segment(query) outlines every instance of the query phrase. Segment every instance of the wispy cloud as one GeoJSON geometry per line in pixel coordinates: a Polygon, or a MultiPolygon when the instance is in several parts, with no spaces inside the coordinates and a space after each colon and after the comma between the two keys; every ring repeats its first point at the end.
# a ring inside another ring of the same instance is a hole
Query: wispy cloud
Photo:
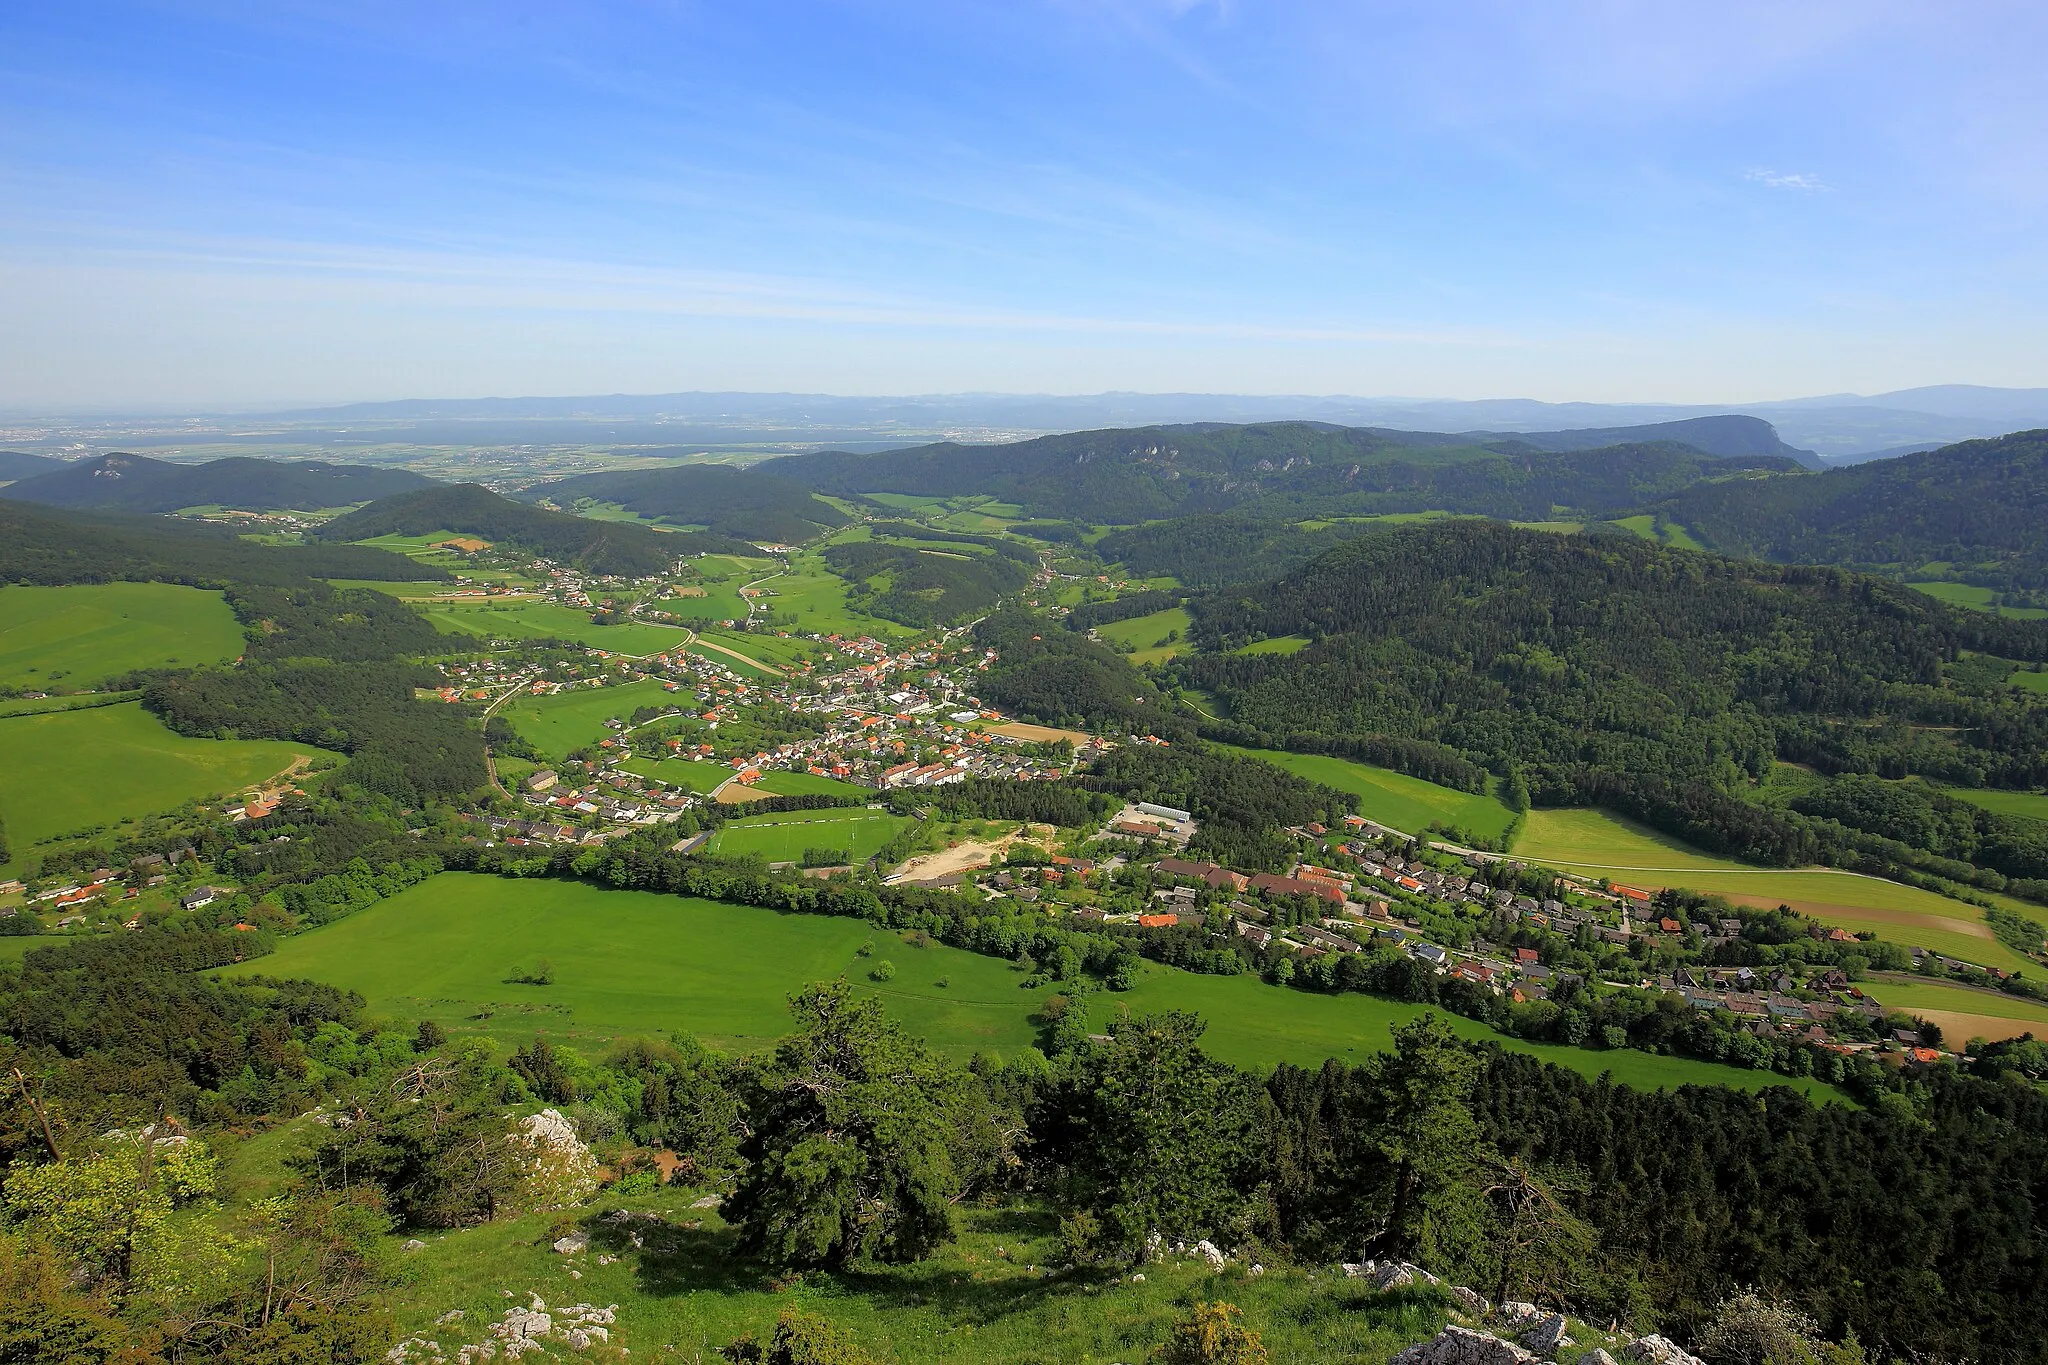
{"type": "Polygon", "coordinates": [[[1752,168],[1746,172],[1745,179],[1774,189],[1809,192],[1824,191],[1832,188],[1818,177],[1812,174],[1779,172],[1761,168],[1752,168]]]}

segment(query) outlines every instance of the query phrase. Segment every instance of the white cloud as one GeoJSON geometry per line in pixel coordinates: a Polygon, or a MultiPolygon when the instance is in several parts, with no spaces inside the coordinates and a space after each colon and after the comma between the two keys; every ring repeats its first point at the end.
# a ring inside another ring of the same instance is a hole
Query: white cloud
{"type": "Polygon", "coordinates": [[[1810,192],[1827,190],[1832,188],[1816,176],[1805,173],[1787,173],[1758,168],[1753,168],[1746,172],[1746,179],[1773,189],[1778,189],[1810,192]]]}

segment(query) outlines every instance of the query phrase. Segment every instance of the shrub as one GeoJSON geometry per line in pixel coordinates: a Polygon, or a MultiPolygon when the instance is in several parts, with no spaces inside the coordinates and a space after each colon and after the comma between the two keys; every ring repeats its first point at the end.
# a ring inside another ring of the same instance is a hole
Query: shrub
{"type": "Polygon", "coordinates": [[[1156,1365],[1264,1365],[1270,1358],[1258,1335],[1242,1325],[1240,1309],[1222,1302],[1211,1304],[1197,1302],[1186,1317],[1176,1324],[1166,1341],[1154,1350],[1149,1359],[1156,1365]]]}
{"type": "Polygon", "coordinates": [[[878,982],[885,982],[891,980],[896,972],[892,962],[884,959],[877,962],[869,974],[871,979],[878,982]]]}

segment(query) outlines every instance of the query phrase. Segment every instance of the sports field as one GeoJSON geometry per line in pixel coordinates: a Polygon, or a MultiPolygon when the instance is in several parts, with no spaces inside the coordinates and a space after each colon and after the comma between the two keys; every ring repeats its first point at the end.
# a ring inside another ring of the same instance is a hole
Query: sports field
{"type": "MultiPolygon", "coordinates": [[[[920,949],[865,923],[551,880],[517,880],[449,872],[319,930],[285,940],[276,954],[225,971],[311,978],[362,992],[373,1012],[409,1019],[431,1017],[453,1032],[487,1033],[506,1041],[525,1040],[538,1029],[586,1045],[682,1030],[728,1050],[758,1050],[787,1032],[786,996],[806,983],[846,976],[858,990],[879,995],[894,1018],[953,1056],[1020,1049],[1036,1039],[1028,1018],[1042,998],[1009,963],[936,944],[920,949]],[[544,958],[554,967],[554,984],[545,987],[507,982],[544,958]],[[886,985],[868,979],[872,964],[886,958],[897,970],[886,985]]],[[[1193,1008],[1211,1022],[1205,1045],[1218,1056],[1262,1069],[1285,1059],[1316,1066],[1326,1057],[1355,1058],[1388,1046],[1388,1024],[1414,1018],[1421,1009],[1356,995],[1324,997],[1269,986],[1253,977],[1198,976],[1147,963],[1137,990],[1099,998],[1104,1017],[1120,1003],[1138,1011],[1193,1008]]],[[[1826,1087],[1747,1070],[1633,1052],[1605,1053],[1521,1044],[1456,1018],[1458,1031],[1641,1087],[1713,1082],[1751,1088],[1788,1083],[1819,1097],[1833,1097],[1826,1087]]]]}
{"type": "Polygon", "coordinates": [[[1385,769],[1335,757],[1226,747],[1233,752],[1271,762],[1298,775],[1358,795],[1362,816],[1408,833],[1422,833],[1435,821],[1490,839],[1499,838],[1515,815],[1493,797],[1462,792],[1385,769]]]}
{"type": "Polygon", "coordinates": [[[1947,794],[1958,799],[1998,813],[2048,821],[2048,794],[1989,789],[1945,788],[1947,794]]]}
{"type": "Polygon", "coordinates": [[[829,777],[824,777],[806,772],[784,771],[765,772],[754,785],[756,790],[773,795],[804,795],[873,796],[878,795],[871,789],[829,777]]]}
{"type": "Polygon", "coordinates": [[[1863,987],[1888,1009],[1901,1010],[1940,1024],[1946,1045],[1958,1049],[1968,1040],[1979,1037],[1994,1041],[2030,1033],[2037,1038],[2048,1038],[2048,1005],[1997,992],[1885,974],[1863,983],[1863,987]]]}
{"type": "Polygon", "coordinates": [[[419,602],[414,605],[444,633],[507,640],[561,638],[633,656],[646,656],[671,650],[684,642],[688,634],[682,627],[651,624],[594,625],[587,612],[545,601],[510,602],[486,599],[459,602],[419,602]]]}
{"type": "Polygon", "coordinates": [[[733,776],[733,770],[728,766],[714,763],[674,758],[653,759],[636,757],[619,764],[625,771],[664,782],[698,793],[708,793],[733,776]]]}
{"type": "Polygon", "coordinates": [[[221,593],[168,584],[120,582],[70,586],[0,586],[0,685],[37,689],[43,684],[88,685],[115,674],[148,667],[211,664],[239,656],[245,644],[243,630],[221,593]]]}
{"type": "Polygon", "coordinates": [[[1512,851],[1536,862],[1651,889],[1672,885],[1724,896],[1736,903],[1767,907],[1783,904],[1849,931],[1868,931],[1885,940],[2009,970],[2039,970],[1996,940],[1977,907],[1897,882],[1824,868],[1765,869],[1709,855],[1653,830],[1597,809],[1531,810],[1512,851]]]}
{"type": "Polygon", "coordinates": [[[26,857],[35,842],[170,809],[192,799],[231,794],[284,770],[299,755],[316,756],[323,752],[310,746],[273,741],[228,741],[188,738],[175,734],[135,702],[90,709],[0,719],[0,810],[17,863],[26,857]]]}
{"type": "Polygon", "coordinates": [[[896,816],[860,808],[773,812],[734,820],[720,829],[711,839],[708,850],[732,856],[757,855],[772,863],[800,861],[807,848],[846,849],[853,862],[871,857],[912,821],[910,817],[896,816]]]}
{"type": "Polygon", "coordinates": [[[576,688],[545,696],[520,696],[504,704],[495,714],[506,718],[521,735],[552,759],[559,760],[575,749],[590,746],[615,733],[602,723],[608,718],[629,718],[637,708],[649,706],[660,707],[676,704],[676,696],[666,691],[660,682],[648,678],[637,682],[594,688],[576,688]]]}

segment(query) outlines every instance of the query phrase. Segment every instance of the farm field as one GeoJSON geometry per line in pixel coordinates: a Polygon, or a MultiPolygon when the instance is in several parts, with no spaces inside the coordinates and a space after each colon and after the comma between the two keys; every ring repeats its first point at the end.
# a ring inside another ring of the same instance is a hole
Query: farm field
{"type": "Polygon", "coordinates": [[[2033,965],[1994,938],[1977,907],[1899,883],[1824,868],[1765,869],[1705,854],[1676,840],[1598,809],[1530,810],[1513,850],[1517,855],[1557,867],[1651,889],[1672,885],[1724,896],[1736,903],[1769,907],[1781,903],[1849,931],[1868,931],[1885,940],[2009,970],[2027,970],[2033,965]]]}
{"type": "Polygon", "coordinates": [[[2000,607],[1993,604],[1994,590],[1988,587],[1952,582],[1909,582],[1906,586],[1951,605],[2020,619],[2040,619],[2048,616],[2048,612],[2037,608],[2000,607]]]}
{"type": "Polygon", "coordinates": [[[702,633],[699,638],[701,642],[740,654],[764,666],[786,673],[797,669],[812,648],[811,642],[797,638],[784,638],[770,633],[714,630],[702,633]]]}
{"type": "MultiPolygon", "coordinates": [[[[506,1043],[527,1041],[537,1029],[585,1048],[681,1030],[728,1051],[758,1051],[787,1032],[786,996],[806,983],[846,976],[860,992],[875,994],[905,1027],[956,1058],[986,1049],[1007,1053],[1034,1044],[1030,1015],[1042,999],[1007,962],[934,944],[921,949],[865,923],[559,881],[447,873],[323,928],[285,940],[273,955],[222,972],[307,977],[362,992],[373,1012],[406,1019],[433,1018],[452,1033],[483,1033],[506,1043]],[[550,987],[507,982],[544,956],[555,969],[550,987]],[[869,980],[870,965],[886,958],[897,970],[886,985],[869,980]]],[[[1138,1012],[1192,1008],[1211,1022],[1205,1045],[1218,1057],[1261,1069],[1285,1060],[1315,1067],[1327,1056],[1355,1059],[1389,1045],[1388,1026],[1419,1016],[1421,1008],[1354,995],[1320,996],[1269,986],[1254,977],[1199,976],[1148,963],[1136,990],[1095,999],[1103,1019],[1121,1003],[1138,1012]]],[[[1785,1083],[1819,1099],[1836,1097],[1825,1085],[1686,1059],[1523,1044],[1452,1016],[1457,1031],[1642,1088],[1711,1082],[1753,1089],[1785,1083]]]]}
{"type": "Polygon", "coordinates": [[[1971,1038],[1982,1037],[1991,1042],[2030,1033],[2039,1038],[2048,1038],[2048,1005],[1995,992],[1881,973],[1863,986],[1888,1009],[1903,1010],[1941,1025],[1946,1045],[1958,1049],[1971,1038]]]}
{"type": "Polygon", "coordinates": [[[2002,814],[2044,820],[2048,820],[2048,794],[2005,790],[1958,788],[1943,788],[1946,794],[1984,809],[2002,814]]]}
{"type": "Polygon", "coordinates": [[[2048,695],[2048,672],[2023,671],[2013,674],[2009,680],[2010,685],[2032,692],[2048,695]]]}
{"type": "Polygon", "coordinates": [[[1247,645],[1231,652],[1241,655],[1291,655],[1305,648],[1311,642],[1304,636],[1290,635],[1270,638],[1247,645]]]}
{"type": "Polygon", "coordinates": [[[783,771],[766,771],[754,785],[755,790],[774,795],[796,796],[800,795],[873,796],[877,794],[871,789],[829,777],[822,777],[809,772],[783,771]]]}
{"type": "Polygon", "coordinates": [[[1182,608],[1174,607],[1140,617],[1114,622],[1097,627],[1096,632],[1102,639],[1131,647],[1131,661],[1141,665],[1162,662],[1189,648],[1184,638],[1192,625],[1190,615],[1182,608]],[[1165,638],[1171,633],[1183,638],[1170,643],[1165,638]]]}
{"type": "Polygon", "coordinates": [[[472,587],[443,580],[417,580],[400,582],[379,580],[326,579],[329,584],[338,588],[372,590],[410,602],[439,597],[472,587]]]}
{"type": "Polygon", "coordinates": [[[0,719],[0,812],[17,862],[39,841],[173,808],[189,800],[233,793],[283,771],[298,755],[319,756],[323,750],[287,742],[197,739],[176,735],[134,701],[105,707],[0,719]]]}
{"type": "Polygon", "coordinates": [[[109,676],[142,668],[176,664],[189,666],[221,662],[241,655],[245,641],[242,628],[221,593],[168,584],[118,582],[69,586],[0,586],[0,685],[35,689],[54,680],[72,686],[91,684],[109,676]]]}
{"type": "Polygon", "coordinates": [[[484,1033],[508,1043],[529,1040],[537,1030],[591,1049],[621,1038],[689,1032],[722,1049],[749,1053],[771,1044],[789,1029],[786,997],[806,984],[846,976],[863,992],[882,996],[892,1017],[957,1058],[984,1048],[1011,1051],[1030,1044],[1038,994],[1017,989],[1022,977],[1006,962],[936,945],[918,949],[862,921],[805,915],[553,880],[517,880],[449,872],[326,927],[284,941],[278,953],[228,971],[309,977],[362,992],[374,1012],[408,1019],[433,1018],[452,1033],[484,1033]],[[543,957],[553,964],[555,983],[546,987],[506,981],[543,957]],[[868,980],[872,964],[887,958],[897,970],[885,986],[868,980]],[[871,941],[872,958],[857,955],[871,941]]]}
{"type": "Polygon", "coordinates": [[[658,604],[661,609],[688,620],[745,620],[748,614],[746,602],[737,590],[751,579],[735,574],[723,582],[707,582],[690,585],[696,592],[685,591],[658,604]]]}
{"type": "Polygon", "coordinates": [[[816,555],[802,554],[792,558],[792,570],[760,585],[775,596],[759,599],[767,612],[794,616],[791,631],[824,635],[836,634],[853,638],[868,634],[882,640],[904,635],[907,628],[851,609],[846,602],[846,581],[835,574],[816,555]]]}
{"type": "Polygon", "coordinates": [[[595,625],[585,611],[545,601],[506,602],[483,599],[473,601],[416,603],[417,608],[444,633],[469,635],[484,639],[524,639],[561,638],[633,656],[645,656],[668,651],[682,644],[688,635],[682,627],[651,624],[595,625]]]}
{"type": "Polygon", "coordinates": [[[727,765],[675,758],[650,759],[635,757],[619,764],[625,771],[662,781],[700,794],[710,792],[733,775],[733,770],[727,765]]]}
{"type": "Polygon", "coordinates": [[[543,696],[522,695],[504,704],[495,714],[504,717],[525,738],[553,760],[560,760],[573,750],[594,744],[613,733],[603,722],[610,717],[627,718],[639,707],[675,705],[675,695],[667,692],[659,681],[646,680],[597,688],[578,688],[543,696]]]}
{"type": "Polygon", "coordinates": [[[901,830],[913,822],[910,818],[856,808],[830,809],[789,811],[737,818],[714,834],[707,849],[728,856],[758,856],[772,863],[799,861],[808,848],[847,849],[852,862],[872,857],[901,830]]]}
{"type": "Polygon", "coordinates": [[[1360,813],[1367,818],[1410,833],[1422,833],[1434,821],[1494,840],[1504,833],[1515,814],[1493,797],[1462,792],[1385,769],[1325,755],[1306,755],[1223,746],[1234,752],[1275,764],[1305,778],[1357,794],[1360,799],[1360,813]]]}
{"type": "MultiPolygon", "coordinates": [[[[1390,1046],[1390,1029],[1420,1017],[1428,1008],[1356,994],[1322,995],[1273,986],[1252,975],[1229,977],[1188,973],[1147,961],[1138,985],[1132,991],[1093,997],[1098,1025],[1126,1006],[1135,1013],[1182,1010],[1198,1013],[1209,1023],[1202,1045],[1216,1057],[1257,1070],[1284,1062],[1314,1069],[1330,1056],[1353,1063],[1390,1046]]],[[[1453,1031],[1468,1039],[1495,1043],[1595,1078],[1608,1073],[1617,1082],[1641,1089],[1660,1089],[1686,1084],[1720,1084],[1748,1090],[1786,1084],[1818,1100],[1840,1097],[1832,1088],[1810,1079],[1797,1080],[1773,1073],[1624,1049],[1606,1051],[1522,1042],[1494,1032],[1483,1024],[1438,1010],[1453,1031]]]]}

